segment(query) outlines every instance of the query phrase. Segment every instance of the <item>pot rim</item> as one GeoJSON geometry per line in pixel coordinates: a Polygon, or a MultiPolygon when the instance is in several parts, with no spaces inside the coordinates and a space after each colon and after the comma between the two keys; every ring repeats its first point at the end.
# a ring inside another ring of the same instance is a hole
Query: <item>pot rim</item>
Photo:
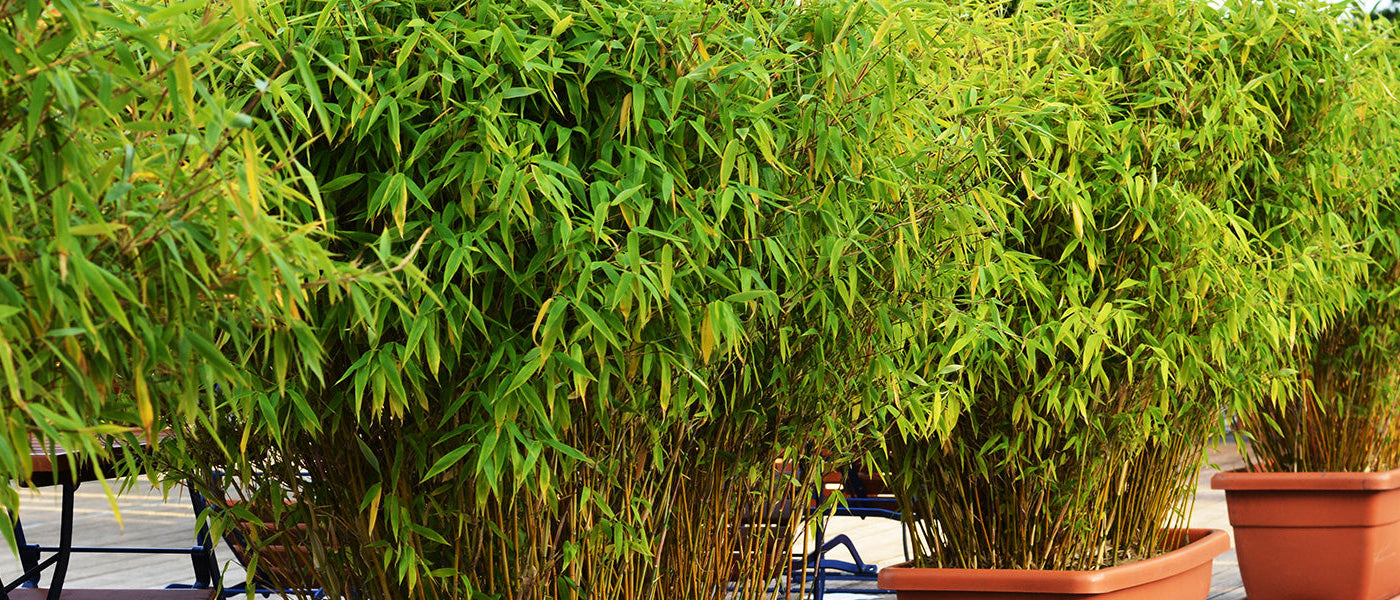
{"type": "Polygon", "coordinates": [[[1376,472],[1253,472],[1239,469],[1216,473],[1211,480],[1211,488],[1223,490],[1293,490],[1316,491],[1380,491],[1400,488],[1400,469],[1376,472]]]}
{"type": "Polygon", "coordinates": [[[1178,549],[1150,558],[1122,565],[1095,570],[1045,570],[914,568],[905,563],[881,569],[878,575],[878,587],[888,590],[927,590],[983,592],[1028,592],[1052,594],[1101,594],[1134,587],[1174,576],[1211,561],[1230,548],[1229,536],[1223,529],[1186,529],[1188,543],[1178,549]]]}

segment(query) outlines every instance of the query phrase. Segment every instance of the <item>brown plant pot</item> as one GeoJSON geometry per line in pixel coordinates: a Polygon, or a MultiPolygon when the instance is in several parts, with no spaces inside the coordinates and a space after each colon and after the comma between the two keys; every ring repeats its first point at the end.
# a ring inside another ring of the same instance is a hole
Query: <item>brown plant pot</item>
{"type": "Polygon", "coordinates": [[[1230,521],[1233,526],[1242,581],[1250,600],[1384,600],[1400,594],[1400,469],[1377,473],[1287,473],[1221,472],[1212,477],[1211,487],[1225,490],[1230,521]]]}
{"type": "MultiPolygon", "coordinates": [[[[228,506],[244,505],[267,524],[261,525],[245,522],[236,523],[236,534],[226,536],[226,541],[239,564],[246,568],[253,562],[254,556],[258,556],[258,566],[255,572],[256,583],[280,589],[297,590],[312,590],[322,588],[311,566],[315,564],[309,540],[308,529],[306,523],[290,523],[286,525],[276,525],[273,513],[264,506],[237,500],[226,500],[228,506]],[[262,540],[261,545],[252,546],[253,540],[262,540]]],[[[332,533],[331,542],[336,542],[332,533]]]]}
{"type": "Polygon", "coordinates": [[[1228,535],[1222,530],[1193,529],[1186,531],[1186,543],[1166,554],[1128,564],[1091,571],[914,568],[901,565],[882,569],[878,575],[879,588],[895,591],[900,600],[1204,600],[1209,592],[1213,558],[1230,548],[1228,535]]]}

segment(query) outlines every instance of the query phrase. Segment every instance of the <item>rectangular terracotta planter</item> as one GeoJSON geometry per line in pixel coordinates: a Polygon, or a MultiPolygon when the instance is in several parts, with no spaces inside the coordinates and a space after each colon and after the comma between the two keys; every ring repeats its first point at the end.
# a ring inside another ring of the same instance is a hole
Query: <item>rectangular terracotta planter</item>
{"type": "Polygon", "coordinates": [[[1212,488],[1225,490],[1230,522],[1233,527],[1242,580],[1250,600],[1384,600],[1400,595],[1400,469],[1377,473],[1276,473],[1224,472],[1212,477],[1212,488]]]}
{"type": "Polygon", "coordinates": [[[1090,571],[911,568],[903,565],[882,569],[879,573],[879,587],[895,591],[900,600],[1204,600],[1209,592],[1213,558],[1230,548],[1229,536],[1222,530],[1192,529],[1185,532],[1186,543],[1177,549],[1159,556],[1123,565],[1090,571]]]}

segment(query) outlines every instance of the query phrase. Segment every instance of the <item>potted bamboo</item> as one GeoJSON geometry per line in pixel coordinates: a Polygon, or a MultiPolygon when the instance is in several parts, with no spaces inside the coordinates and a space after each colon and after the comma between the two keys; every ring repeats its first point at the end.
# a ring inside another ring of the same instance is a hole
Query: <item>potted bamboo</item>
{"type": "Polygon", "coordinates": [[[210,426],[242,444],[203,444],[204,458],[238,478],[254,472],[258,489],[274,502],[294,497],[307,523],[304,545],[325,549],[315,575],[330,597],[366,588],[383,597],[638,598],[767,598],[775,586],[811,587],[811,563],[788,556],[812,511],[806,509],[825,466],[815,450],[831,450],[830,463],[877,442],[863,425],[895,400],[918,403],[934,393],[912,370],[926,359],[925,331],[942,313],[945,281],[957,281],[983,221],[996,218],[949,186],[975,163],[932,151],[937,118],[920,61],[901,52],[873,52],[909,14],[868,4],[826,1],[721,5],[700,0],[457,3],[291,0],[270,17],[248,12],[251,29],[225,75],[246,91],[253,116],[282,127],[304,151],[296,165],[316,177],[334,252],[393,270],[401,294],[312,303],[305,310],[327,355],[324,384],[231,391],[229,405],[269,407],[254,418],[210,426]],[[801,458],[801,471],[772,467],[801,458]]]}
{"type": "Polygon", "coordinates": [[[1326,600],[1383,600],[1400,594],[1400,521],[1400,340],[1397,329],[1397,274],[1394,211],[1375,243],[1375,275],[1352,311],[1342,316],[1296,352],[1302,385],[1241,414],[1240,425],[1248,437],[1246,469],[1214,475],[1211,487],[1224,490],[1238,551],[1241,578],[1251,599],[1261,600],[1303,598],[1326,600]]]}
{"type": "MultiPolygon", "coordinates": [[[[1393,100],[1384,91],[1397,83],[1389,65],[1397,54],[1391,38],[1359,19],[1350,19],[1343,31],[1355,40],[1346,52],[1336,51],[1325,62],[1328,94],[1310,110],[1298,113],[1300,149],[1279,163],[1282,170],[1298,173],[1299,161],[1331,162],[1305,171],[1318,175],[1297,178],[1298,187],[1318,196],[1337,198],[1338,225],[1315,234],[1353,240],[1364,260],[1364,280],[1329,302],[1341,312],[1302,330],[1297,346],[1286,355],[1294,360],[1284,373],[1297,373],[1296,383],[1269,386],[1257,401],[1243,402],[1238,413],[1246,469],[1215,475],[1211,486],[1225,491],[1244,586],[1251,599],[1380,600],[1400,594],[1400,496],[1400,386],[1400,331],[1400,306],[1399,219],[1395,200],[1397,127],[1393,100]]],[[[1274,220],[1266,213],[1256,213],[1256,221],[1274,220]]]]}
{"type": "MultiPolygon", "coordinates": [[[[1323,93],[1316,60],[1353,41],[1332,36],[1336,15],[1240,3],[1222,12],[1204,3],[1142,2],[1097,9],[1078,4],[1024,6],[1014,17],[987,16],[944,40],[946,47],[967,48],[956,81],[987,101],[950,106],[949,113],[974,124],[1003,178],[988,181],[988,191],[1020,200],[999,249],[979,258],[984,266],[964,287],[965,320],[949,319],[944,360],[928,368],[949,384],[949,433],[929,436],[904,426],[891,437],[891,477],[915,544],[913,564],[881,572],[881,585],[907,598],[1204,598],[1209,590],[1210,560],[1229,546],[1223,534],[1188,529],[1190,506],[1206,437],[1220,427],[1219,411],[1281,369],[1290,312],[1310,319],[1344,291],[1356,259],[1343,238],[1326,243],[1300,233],[1322,230],[1336,215],[1328,197],[1284,193],[1288,180],[1271,176],[1276,154],[1292,155],[1294,123],[1260,118],[1264,109],[1301,112],[1323,93]],[[1249,201],[1260,201],[1285,223],[1272,232],[1248,228],[1249,201]],[[1311,259],[1338,269],[1303,277],[1284,259],[1306,246],[1311,259]],[[1219,48],[1249,40],[1283,51],[1251,54],[1244,62],[1219,48]]],[[[1306,171],[1330,159],[1304,154],[1296,166],[1306,171]]]]}

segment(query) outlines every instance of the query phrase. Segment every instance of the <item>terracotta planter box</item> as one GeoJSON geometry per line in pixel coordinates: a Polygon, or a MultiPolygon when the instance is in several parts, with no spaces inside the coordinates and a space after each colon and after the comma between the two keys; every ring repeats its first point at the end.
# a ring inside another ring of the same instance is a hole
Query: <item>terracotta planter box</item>
{"type": "Polygon", "coordinates": [[[1174,551],[1142,561],[1093,571],[958,569],[891,567],[879,571],[879,588],[896,591],[900,600],[1204,600],[1209,592],[1213,558],[1230,548],[1229,536],[1222,530],[1192,529],[1186,532],[1186,543],[1174,551]]]}
{"type": "Polygon", "coordinates": [[[1225,490],[1230,520],[1233,527],[1242,581],[1250,600],[1385,600],[1400,594],[1400,469],[1378,473],[1269,473],[1225,472],[1213,476],[1212,488],[1225,490]]]}

